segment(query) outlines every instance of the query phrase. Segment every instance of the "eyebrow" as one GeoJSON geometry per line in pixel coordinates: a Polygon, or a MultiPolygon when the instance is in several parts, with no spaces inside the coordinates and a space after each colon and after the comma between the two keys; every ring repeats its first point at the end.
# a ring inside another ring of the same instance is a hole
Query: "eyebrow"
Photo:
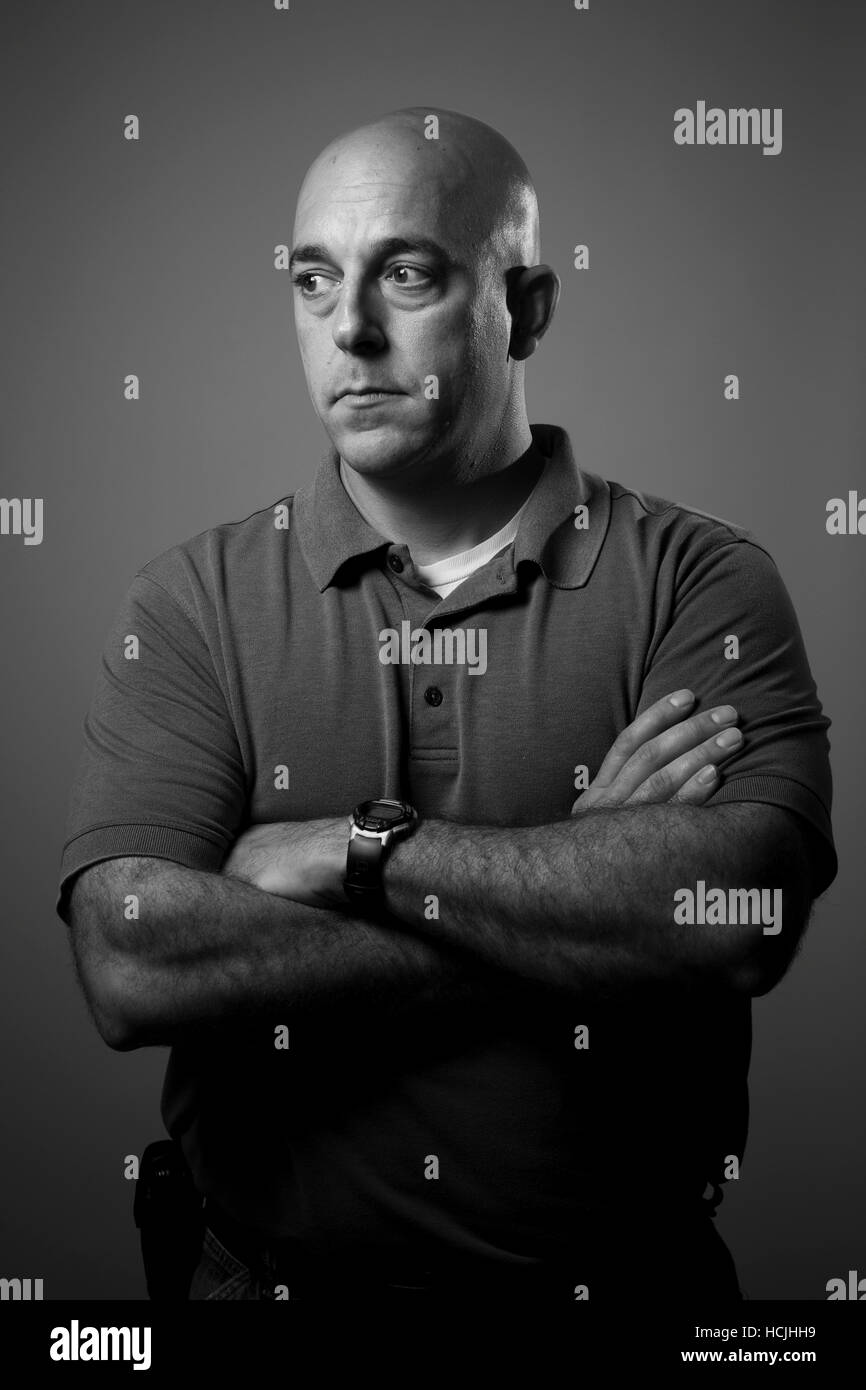
{"type": "MultiPolygon", "coordinates": [[[[374,258],[380,260],[392,254],[419,252],[425,253],[441,264],[453,264],[452,259],[441,245],[429,238],[392,236],[372,243],[370,250],[374,258]]],[[[293,270],[297,264],[324,261],[334,264],[333,256],[323,244],[309,243],[296,246],[290,255],[289,269],[293,270]]]]}

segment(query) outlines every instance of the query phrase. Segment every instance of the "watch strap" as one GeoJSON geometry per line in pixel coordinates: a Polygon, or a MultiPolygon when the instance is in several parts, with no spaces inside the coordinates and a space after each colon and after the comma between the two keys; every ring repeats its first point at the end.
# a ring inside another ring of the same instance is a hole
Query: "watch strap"
{"type": "Polygon", "coordinates": [[[382,903],[384,897],[381,879],[381,871],[384,846],[378,835],[355,834],[349,841],[344,886],[347,895],[354,901],[368,901],[372,904],[382,903]]]}

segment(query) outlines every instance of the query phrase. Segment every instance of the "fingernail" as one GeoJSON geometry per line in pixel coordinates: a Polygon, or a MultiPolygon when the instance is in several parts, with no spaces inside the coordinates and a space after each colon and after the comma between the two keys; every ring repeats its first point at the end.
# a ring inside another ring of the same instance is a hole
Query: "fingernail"
{"type": "Polygon", "coordinates": [[[716,745],[722,748],[732,747],[738,744],[742,738],[741,732],[737,729],[728,729],[716,738],[716,745]]]}
{"type": "Polygon", "coordinates": [[[713,765],[706,765],[697,775],[697,780],[701,783],[706,784],[716,779],[717,771],[713,765]]]}
{"type": "Polygon", "coordinates": [[[689,690],[685,689],[677,692],[669,697],[669,701],[673,706],[678,708],[686,706],[692,703],[694,699],[694,694],[689,690]]]}
{"type": "Polygon", "coordinates": [[[711,714],[712,721],[718,724],[729,723],[737,717],[737,711],[732,705],[724,705],[715,710],[711,714]]]}

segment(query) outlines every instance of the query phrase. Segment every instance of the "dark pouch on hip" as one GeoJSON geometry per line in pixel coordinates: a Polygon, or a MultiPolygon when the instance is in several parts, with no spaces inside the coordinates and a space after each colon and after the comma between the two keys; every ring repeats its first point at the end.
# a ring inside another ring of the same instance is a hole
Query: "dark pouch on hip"
{"type": "Polygon", "coordinates": [[[197,1190],[181,1147],[174,1140],[160,1140],[148,1145],[142,1157],[134,1203],[134,1222],[140,1233],[148,1296],[151,1301],[186,1301],[194,1271],[200,1261],[205,1227],[202,1195],[197,1190]]]}

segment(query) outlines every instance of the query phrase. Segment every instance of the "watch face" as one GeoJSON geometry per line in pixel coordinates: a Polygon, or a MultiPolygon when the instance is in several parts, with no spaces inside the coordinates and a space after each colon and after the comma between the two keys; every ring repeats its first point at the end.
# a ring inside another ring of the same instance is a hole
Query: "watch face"
{"type": "Polygon", "coordinates": [[[373,831],[383,831],[405,822],[411,818],[411,812],[403,803],[387,800],[377,800],[363,803],[356,808],[355,817],[361,828],[373,831]]]}

